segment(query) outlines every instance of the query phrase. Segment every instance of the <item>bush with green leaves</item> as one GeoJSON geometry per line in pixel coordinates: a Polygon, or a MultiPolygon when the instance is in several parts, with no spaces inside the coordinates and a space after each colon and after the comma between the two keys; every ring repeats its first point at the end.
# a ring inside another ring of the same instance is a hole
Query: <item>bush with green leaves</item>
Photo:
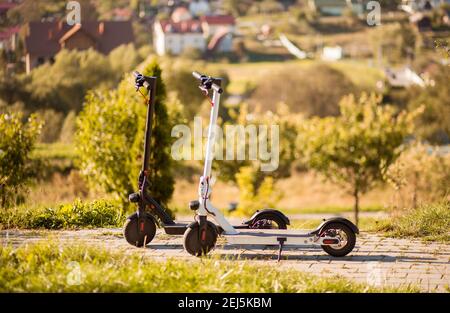
{"type": "Polygon", "coordinates": [[[77,200],[73,203],[69,204],[63,204],[51,207],[20,207],[5,211],[0,212],[0,224],[3,229],[17,228],[26,229],[59,229],[93,227],[118,227],[122,226],[125,219],[124,210],[120,201],[102,200],[96,200],[89,203],[77,200]]]}
{"type": "Polygon", "coordinates": [[[274,182],[274,178],[270,176],[265,176],[260,183],[259,180],[258,170],[251,166],[242,166],[236,175],[236,179],[240,197],[237,212],[238,214],[248,216],[252,214],[257,210],[268,208],[273,208],[281,198],[282,196],[280,191],[276,189],[274,182]]]}
{"type": "Polygon", "coordinates": [[[393,209],[400,210],[404,209],[415,208],[422,204],[433,203],[450,196],[450,156],[444,147],[424,145],[419,143],[414,143],[407,150],[403,152],[396,162],[389,167],[387,174],[388,181],[396,190],[392,205],[393,209]]]}
{"type": "Polygon", "coordinates": [[[0,202],[2,208],[8,207],[18,200],[22,194],[23,188],[29,183],[34,171],[30,156],[31,151],[33,150],[41,128],[41,123],[34,115],[30,116],[24,123],[22,114],[0,114],[0,202]]]}
{"type": "Polygon", "coordinates": [[[374,94],[369,95],[363,94],[358,100],[353,96],[344,97],[340,104],[341,115],[337,117],[315,118],[306,121],[299,126],[298,148],[304,162],[311,168],[324,174],[327,179],[344,187],[354,198],[355,222],[358,223],[358,217],[360,196],[373,188],[375,184],[385,180],[388,168],[398,157],[402,150],[405,139],[413,132],[414,120],[421,111],[408,112],[404,111],[398,113],[394,107],[386,105],[381,106],[381,97],[374,94]]]}
{"type": "MultiPolygon", "coordinates": [[[[105,92],[91,92],[86,99],[84,109],[80,114],[77,122],[78,130],[75,140],[80,161],[79,167],[92,187],[99,187],[125,201],[128,195],[137,188],[137,179],[142,165],[144,133],[147,107],[142,98],[133,88],[132,80],[125,78],[116,90],[105,92]]],[[[148,64],[143,71],[144,75],[158,77],[157,84],[156,98],[149,161],[150,194],[158,201],[163,204],[167,204],[172,195],[174,187],[174,180],[172,174],[172,160],[170,154],[170,147],[172,142],[171,131],[173,121],[169,116],[165,101],[166,97],[165,85],[161,77],[162,72],[156,60],[148,64]]]]}

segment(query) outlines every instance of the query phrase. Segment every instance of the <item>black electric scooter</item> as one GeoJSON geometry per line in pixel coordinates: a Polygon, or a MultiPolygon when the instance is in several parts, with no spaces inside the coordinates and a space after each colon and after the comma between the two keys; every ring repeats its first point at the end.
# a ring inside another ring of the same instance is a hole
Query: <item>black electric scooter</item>
{"type": "MultiPolygon", "coordinates": [[[[136,92],[143,86],[148,92],[143,162],[138,179],[138,185],[139,191],[129,195],[129,202],[136,203],[138,207],[137,211],[128,217],[124,226],[124,236],[128,243],[134,246],[141,247],[146,245],[152,241],[155,236],[157,226],[162,226],[167,235],[184,235],[191,222],[178,222],[172,219],[165,209],[149,194],[148,162],[150,150],[150,145],[152,133],[152,124],[154,112],[157,77],[153,77],[145,76],[137,72],[134,72],[136,92]]],[[[280,211],[272,209],[258,210],[250,219],[233,228],[240,229],[286,229],[290,222],[288,218],[280,211]]],[[[220,79],[214,79],[206,76],[201,82],[199,88],[203,90],[212,84],[220,85],[220,79]]],[[[199,205],[198,201],[191,201],[189,205],[191,210],[195,211],[199,205]]]]}

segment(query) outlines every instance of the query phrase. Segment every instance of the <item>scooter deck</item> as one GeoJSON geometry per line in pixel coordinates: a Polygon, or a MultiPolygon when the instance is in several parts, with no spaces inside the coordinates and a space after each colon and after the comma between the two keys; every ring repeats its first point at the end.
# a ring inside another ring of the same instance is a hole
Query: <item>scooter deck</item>
{"type": "Polygon", "coordinates": [[[237,232],[237,234],[231,234],[223,233],[223,235],[229,244],[253,244],[276,245],[280,244],[280,240],[283,241],[284,245],[309,245],[314,244],[314,236],[311,232],[311,230],[291,230],[269,229],[248,229],[237,232]]]}

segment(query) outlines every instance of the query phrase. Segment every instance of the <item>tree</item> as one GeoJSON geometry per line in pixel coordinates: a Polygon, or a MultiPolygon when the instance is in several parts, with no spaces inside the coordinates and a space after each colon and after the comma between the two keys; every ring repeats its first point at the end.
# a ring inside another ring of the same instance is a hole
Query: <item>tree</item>
{"type": "Polygon", "coordinates": [[[354,196],[355,223],[358,223],[359,204],[360,196],[370,190],[376,183],[384,180],[387,169],[395,161],[402,151],[402,145],[406,137],[412,133],[414,118],[420,113],[420,109],[410,113],[403,111],[397,114],[395,108],[390,106],[381,106],[381,98],[374,94],[369,95],[363,94],[358,100],[353,96],[344,97],[340,103],[341,115],[337,117],[313,118],[300,125],[298,143],[299,151],[308,166],[324,174],[326,178],[341,185],[354,196]]]}
{"type": "MultiPolygon", "coordinates": [[[[127,77],[120,84],[116,90],[91,92],[87,96],[84,108],[77,120],[78,131],[75,140],[80,157],[80,168],[92,186],[98,186],[126,201],[128,194],[136,189],[136,183],[139,171],[141,167],[143,152],[143,142],[146,114],[146,106],[142,104],[143,100],[133,89],[127,77]]],[[[170,153],[171,137],[171,120],[168,115],[165,102],[166,96],[165,85],[161,78],[161,70],[157,63],[154,61],[143,69],[143,75],[158,77],[154,120],[149,163],[151,187],[150,185],[150,194],[162,204],[167,204],[173,192],[174,181],[171,170],[172,164],[170,153]]]]}
{"type": "Polygon", "coordinates": [[[41,125],[34,115],[30,116],[26,123],[22,122],[22,114],[0,114],[0,195],[1,207],[5,208],[11,205],[21,194],[21,189],[28,184],[32,175],[32,165],[30,159],[30,154],[33,149],[40,130],[41,125]]]}

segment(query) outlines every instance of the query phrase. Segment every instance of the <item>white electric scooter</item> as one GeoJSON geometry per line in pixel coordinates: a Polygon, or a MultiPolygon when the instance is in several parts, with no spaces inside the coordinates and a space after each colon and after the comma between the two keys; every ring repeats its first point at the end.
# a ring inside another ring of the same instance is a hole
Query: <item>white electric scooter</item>
{"type": "Polygon", "coordinates": [[[211,89],[213,92],[209,126],[203,175],[200,179],[199,186],[199,201],[190,201],[190,209],[196,211],[196,220],[189,225],[184,234],[184,247],[187,252],[195,256],[205,255],[215,247],[217,238],[219,235],[225,238],[228,243],[240,245],[279,245],[278,261],[280,260],[282,249],[286,245],[298,247],[314,245],[319,246],[331,256],[340,257],[345,256],[353,250],[356,242],[356,236],[359,232],[358,228],[347,219],[338,217],[326,220],[314,230],[307,231],[280,229],[244,229],[233,227],[218,209],[214,207],[210,201],[212,190],[210,182],[213,156],[213,148],[215,140],[215,130],[220,104],[220,96],[223,92],[221,85],[221,79],[208,76],[193,72],[193,76],[200,81],[200,89],[207,95],[211,89]],[[208,217],[212,218],[217,223],[209,222],[208,217]]]}

